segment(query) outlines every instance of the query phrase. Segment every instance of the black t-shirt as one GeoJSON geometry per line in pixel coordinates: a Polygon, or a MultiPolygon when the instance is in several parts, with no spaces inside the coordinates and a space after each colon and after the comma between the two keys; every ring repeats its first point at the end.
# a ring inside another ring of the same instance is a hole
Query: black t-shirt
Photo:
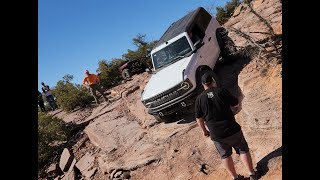
{"type": "Polygon", "coordinates": [[[50,90],[49,86],[47,84],[44,89],[44,87],[42,87],[43,94],[44,93],[45,93],[50,90]]]}
{"type": "Polygon", "coordinates": [[[204,118],[207,126],[210,132],[210,136],[212,140],[215,140],[227,137],[233,135],[241,129],[240,125],[235,121],[234,115],[229,106],[236,106],[238,103],[238,99],[229,93],[227,89],[221,88],[211,88],[204,91],[197,97],[195,105],[195,114],[196,118],[204,118]]]}

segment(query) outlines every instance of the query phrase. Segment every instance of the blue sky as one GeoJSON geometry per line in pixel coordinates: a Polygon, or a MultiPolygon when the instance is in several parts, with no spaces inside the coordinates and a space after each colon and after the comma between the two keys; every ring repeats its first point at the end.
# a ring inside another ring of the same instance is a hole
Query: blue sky
{"type": "Polygon", "coordinates": [[[44,82],[51,87],[55,86],[58,80],[61,80],[64,75],[69,74],[74,76],[74,83],[80,84],[84,76],[83,70],[87,69],[94,74],[98,66],[98,61],[102,59],[109,60],[113,58],[121,58],[122,54],[126,53],[128,49],[135,50],[132,40],[138,34],[146,34],[146,41],[158,40],[170,24],[182,17],[189,12],[200,6],[211,8],[217,6],[223,6],[227,0],[140,0],[96,0],[92,1],[84,0],[38,0],[38,88],[41,89],[40,83],[44,82]]]}

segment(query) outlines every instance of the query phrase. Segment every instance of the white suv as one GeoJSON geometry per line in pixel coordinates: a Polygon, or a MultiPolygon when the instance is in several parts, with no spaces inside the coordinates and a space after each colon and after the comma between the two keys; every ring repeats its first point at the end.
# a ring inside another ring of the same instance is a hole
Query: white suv
{"type": "Polygon", "coordinates": [[[226,35],[225,31],[219,24],[216,19],[211,16],[204,8],[200,7],[172,24],[163,35],[151,51],[151,56],[153,64],[152,75],[148,83],[145,87],[142,93],[141,98],[142,103],[148,108],[148,113],[155,116],[158,121],[166,121],[170,120],[170,115],[194,103],[196,96],[201,90],[202,86],[200,80],[201,75],[208,71],[214,76],[213,69],[217,61],[221,56],[225,58],[230,51],[234,51],[223,46],[228,43],[224,41],[226,35]]]}

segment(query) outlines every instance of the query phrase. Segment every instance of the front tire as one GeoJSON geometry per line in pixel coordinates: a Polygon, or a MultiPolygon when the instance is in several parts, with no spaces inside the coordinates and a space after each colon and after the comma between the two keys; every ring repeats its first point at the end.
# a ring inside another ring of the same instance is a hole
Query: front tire
{"type": "Polygon", "coordinates": [[[124,69],[122,72],[122,77],[126,80],[131,78],[132,77],[131,73],[129,69],[124,69]]]}
{"type": "Polygon", "coordinates": [[[171,115],[166,115],[161,117],[158,115],[153,115],[158,122],[173,122],[173,119],[174,121],[175,115],[173,114],[169,114],[171,115]]]}

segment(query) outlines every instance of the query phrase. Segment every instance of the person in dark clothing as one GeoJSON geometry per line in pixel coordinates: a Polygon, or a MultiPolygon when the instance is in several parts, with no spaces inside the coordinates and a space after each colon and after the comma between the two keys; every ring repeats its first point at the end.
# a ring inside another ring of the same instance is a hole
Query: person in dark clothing
{"type": "Polygon", "coordinates": [[[38,93],[38,104],[42,112],[43,112],[47,111],[45,109],[44,102],[42,96],[42,92],[41,94],[39,90],[38,93]]]}
{"type": "Polygon", "coordinates": [[[44,94],[45,92],[46,99],[52,109],[52,111],[53,111],[58,108],[58,107],[55,101],[53,95],[52,97],[52,93],[48,85],[45,85],[43,81],[41,84],[42,84],[42,90],[44,94]]]}
{"type": "Polygon", "coordinates": [[[232,148],[234,148],[237,154],[240,154],[240,158],[249,172],[250,180],[254,180],[258,178],[257,177],[253,167],[252,161],[248,145],[243,135],[240,125],[236,121],[233,113],[230,107],[237,107],[239,104],[238,99],[229,93],[229,91],[223,88],[216,87],[216,83],[208,72],[201,77],[201,81],[204,88],[204,91],[197,97],[195,105],[195,116],[198,124],[203,132],[204,136],[211,138],[217,150],[221,157],[224,166],[231,175],[233,179],[243,179],[244,177],[237,174],[235,169],[233,160],[231,156],[232,152],[232,148]]]}

